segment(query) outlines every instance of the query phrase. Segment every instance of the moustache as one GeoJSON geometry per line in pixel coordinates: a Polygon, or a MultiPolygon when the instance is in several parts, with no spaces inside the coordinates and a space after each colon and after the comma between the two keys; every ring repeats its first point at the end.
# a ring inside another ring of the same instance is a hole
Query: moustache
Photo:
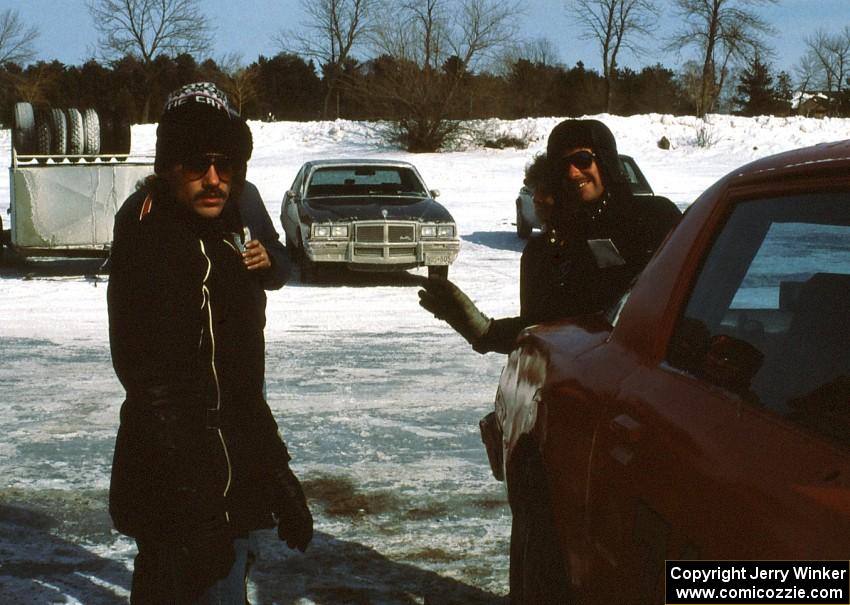
{"type": "Polygon", "coordinates": [[[226,199],[228,195],[218,187],[209,187],[211,188],[206,188],[199,192],[194,195],[194,199],[197,200],[209,198],[222,198],[226,199]]]}

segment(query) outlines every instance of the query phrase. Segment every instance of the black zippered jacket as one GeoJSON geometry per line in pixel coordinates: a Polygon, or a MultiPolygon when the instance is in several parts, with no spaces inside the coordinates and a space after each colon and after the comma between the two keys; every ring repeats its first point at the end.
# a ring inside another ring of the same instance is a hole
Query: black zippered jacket
{"type": "Polygon", "coordinates": [[[201,506],[225,518],[235,534],[273,525],[269,470],[288,463],[289,456],[262,392],[264,375],[263,300],[261,286],[250,276],[223,220],[205,220],[172,200],[141,191],[130,196],[116,216],[108,291],[109,327],[113,366],[126,392],[114,454],[110,492],[110,511],[116,530],[139,539],[163,539],[201,506]]]}
{"type": "Polygon", "coordinates": [[[520,280],[520,316],[492,320],[487,333],[474,345],[475,351],[510,353],[521,330],[533,324],[555,321],[575,316],[600,312],[612,307],[628,289],[634,278],[640,273],[669,232],[679,221],[681,213],[669,199],[659,196],[635,196],[625,192],[619,192],[601,204],[588,208],[578,207],[565,219],[560,220],[561,229],[548,231],[530,239],[521,257],[520,280]],[[605,246],[610,241],[619,254],[620,264],[607,264],[593,253],[590,243],[595,240],[605,246]]]}

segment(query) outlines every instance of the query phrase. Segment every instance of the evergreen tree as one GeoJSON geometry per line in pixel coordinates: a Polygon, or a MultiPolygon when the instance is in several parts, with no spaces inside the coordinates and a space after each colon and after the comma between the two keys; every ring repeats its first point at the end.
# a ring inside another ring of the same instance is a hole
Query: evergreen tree
{"type": "Polygon", "coordinates": [[[791,105],[794,92],[791,77],[787,72],[781,71],[778,75],[774,91],[777,107],[774,112],[776,115],[789,115],[791,111],[791,105]]]}
{"type": "Polygon", "coordinates": [[[322,83],[316,73],[312,61],[306,62],[299,56],[285,53],[281,53],[269,59],[261,55],[257,62],[248,68],[257,71],[256,80],[258,93],[257,98],[243,112],[247,117],[280,120],[307,120],[320,118],[321,101],[323,94],[322,83]]]}
{"type": "Polygon", "coordinates": [[[735,97],[733,101],[740,108],[738,114],[746,116],[765,115],[773,113],[777,109],[778,104],[773,84],[773,77],[770,72],[770,65],[763,62],[757,53],[740,75],[735,97]]]}

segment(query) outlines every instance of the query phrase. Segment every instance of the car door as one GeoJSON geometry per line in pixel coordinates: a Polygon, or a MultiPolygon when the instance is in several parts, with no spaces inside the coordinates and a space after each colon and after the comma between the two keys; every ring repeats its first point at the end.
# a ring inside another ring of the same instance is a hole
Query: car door
{"type": "Polygon", "coordinates": [[[735,205],[704,261],[677,320],[665,358],[650,364],[636,361],[605,407],[590,460],[587,529],[593,548],[593,602],[644,603],[663,602],[663,568],[665,559],[845,559],[850,538],[850,334],[846,320],[850,306],[850,193],[843,191],[748,200],[735,205]]]}

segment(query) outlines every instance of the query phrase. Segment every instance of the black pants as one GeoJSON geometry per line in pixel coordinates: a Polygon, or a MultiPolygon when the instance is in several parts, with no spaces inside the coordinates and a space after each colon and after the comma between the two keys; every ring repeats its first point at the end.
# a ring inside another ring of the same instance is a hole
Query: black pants
{"type": "Polygon", "coordinates": [[[245,588],[248,571],[255,557],[251,545],[252,541],[249,534],[235,538],[236,560],[229,576],[216,581],[199,582],[197,575],[198,570],[186,569],[187,561],[178,555],[174,545],[155,541],[137,541],[138,551],[134,564],[130,601],[131,605],[204,605],[211,603],[226,605],[243,605],[247,603],[245,588]]]}

